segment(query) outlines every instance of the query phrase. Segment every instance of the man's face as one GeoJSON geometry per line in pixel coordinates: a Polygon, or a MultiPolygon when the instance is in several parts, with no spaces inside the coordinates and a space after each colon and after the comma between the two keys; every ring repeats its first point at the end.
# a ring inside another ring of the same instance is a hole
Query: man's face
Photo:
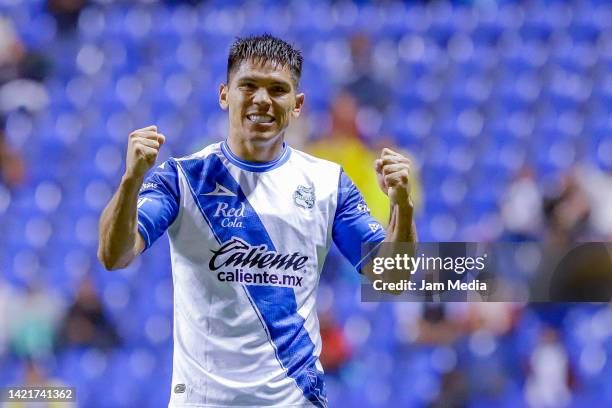
{"type": "Polygon", "coordinates": [[[305,98],[302,93],[298,94],[289,68],[281,65],[277,66],[273,63],[255,63],[251,61],[243,61],[239,66],[230,76],[229,84],[220,86],[220,94],[219,101],[222,108],[229,110],[230,134],[236,135],[251,142],[264,143],[272,141],[285,130],[291,119],[298,117],[305,98]]]}

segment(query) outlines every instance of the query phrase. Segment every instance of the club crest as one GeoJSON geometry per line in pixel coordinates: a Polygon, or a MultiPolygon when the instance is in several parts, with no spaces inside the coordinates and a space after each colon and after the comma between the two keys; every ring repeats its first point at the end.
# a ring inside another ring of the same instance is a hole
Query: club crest
{"type": "Polygon", "coordinates": [[[302,185],[298,185],[297,190],[293,194],[293,198],[296,205],[303,208],[310,209],[314,207],[315,201],[315,194],[314,187],[306,187],[302,185]]]}

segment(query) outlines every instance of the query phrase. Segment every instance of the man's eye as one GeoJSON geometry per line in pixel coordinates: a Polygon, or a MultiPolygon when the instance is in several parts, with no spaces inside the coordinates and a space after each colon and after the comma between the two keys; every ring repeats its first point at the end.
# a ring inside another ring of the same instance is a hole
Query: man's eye
{"type": "Polygon", "coordinates": [[[272,92],[277,93],[285,93],[286,91],[284,87],[280,86],[276,86],[272,88],[272,92]]]}
{"type": "Polygon", "coordinates": [[[254,90],[256,88],[254,84],[250,83],[245,83],[240,86],[241,89],[248,90],[254,90]]]}

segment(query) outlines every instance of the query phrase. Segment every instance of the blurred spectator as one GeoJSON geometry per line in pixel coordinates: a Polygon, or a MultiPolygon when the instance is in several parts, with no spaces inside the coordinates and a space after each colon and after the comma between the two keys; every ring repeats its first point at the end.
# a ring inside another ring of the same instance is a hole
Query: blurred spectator
{"type": "Polygon", "coordinates": [[[333,374],[340,370],[350,358],[351,352],[347,341],[344,336],[342,329],[334,320],[330,312],[319,315],[320,327],[320,331],[323,345],[320,357],[321,364],[323,365],[326,374],[333,374]]]}
{"type": "Polygon", "coordinates": [[[497,336],[509,334],[520,317],[521,307],[515,303],[497,302],[477,302],[469,304],[467,324],[468,329],[471,333],[480,330],[484,330],[497,336]]]}
{"type": "Polygon", "coordinates": [[[556,193],[544,199],[544,211],[546,218],[548,229],[548,240],[552,243],[565,243],[574,242],[585,239],[588,235],[588,223],[590,212],[590,207],[588,198],[580,182],[578,174],[572,170],[561,178],[560,187],[556,193]]]}
{"type": "Polygon", "coordinates": [[[612,242],[612,168],[598,167],[585,164],[577,169],[577,177],[582,183],[583,188],[587,195],[591,211],[590,215],[589,224],[591,229],[595,235],[594,240],[602,239],[612,242]]]}
{"type": "MultiPolygon", "coordinates": [[[[318,157],[333,161],[340,164],[362,193],[374,217],[384,223],[388,222],[389,212],[389,206],[388,197],[379,189],[374,168],[374,162],[381,153],[370,148],[362,141],[357,125],[356,118],[358,107],[356,99],[346,92],[342,92],[334,99],[331,110],[331,129],[329,134],[307,146],[305,150],[318,157]]],[[[416,173],[417,169],[413,169],[411,180],[411,186],[413,202],[417,208],[420,201],[420,186],[417,180],[416,173]]]]}
{"type": "Polygon", "coordinates": [[[539,188],[535,180],[533,170],[528,167],[523,167],[508,188],[502,199],[501,208],[501,215],[505,230],[503,239],[515,242],[536,240],[540,237],[542,228],[542,196],[539,188]]]}
{"type": "Polygon", "coordinates": [[[75,29],[78,23],[79,16],[81,11],[87,3],[87,0],[47,0],[47,9],[55,18],[59,31],[65,33],[70,33],[75,29]]]}
{"type": "Polygon", "coordinates": [[[450,344],[456,341],[460,336],[465,335],[465,323],[467,309],[460,304],[444,303],[432,303],[426,302],[422,304],[422,313],[418,323],[418,335],[416,338],[417,343],[432,345],[450,344]]]}
{"type": "Polygon", "coordinates": [[[1,85],[19,76],[19,63],[25,55],[25,49],[17,33],[11,20],[7,18],[0,16],[0,85],[1,85]]]}
{"type": "Polygon", "coordinates": [[[389,211],[388,199],[378,186],[373,162],[378,158],[379,154],[371,149],[360,139],[356,121],[356,116],[358,107],[356,99],[348,93],[341,93],[334,99],[331,110],[331,129],[328,135],[306,147],[307,151],[318,157],[339,163],[347,174],[354,182],[362,193],[366,202],[370,208],[373,216],[384,223],[388,221],[389,211]]]}
{"type": "Polygon", "coordinates": [[[376,70],[372,63],[372,47],[370,38],[364,33],[360,32],[351,37],[349,43],[351,55],[352,69],[351,77],[345,87],[346,91],[355,97],[360,107],[372,108],[376,109],[380,114],[385,111],[390,101],[390,92],[387,85],[375,77],[376,70]]]}
{"type": "Polygon", "coordinates": [[[18,35],[12,22],[8,19],[0,16],[0,111],[4,113],[21,108],[31,112],[38,111],[46,107],[49,102],[48,94],[45,88],[41,83],[49,72],[49,65],[44,55],[27,50],[18,35]]]}
{"type": "Polygon", "coordinates": [[[498,336],[510,334],[520,316],[521,308],[513,303],[496,302],[492,303],[481,302],[469,303],[436,303],[424,302],[422,306],[421,316],[418,321],[416,342],[432,345],[449,344],[471,333],[482,331],[498,336]]]}
{"type": "Polygon", "coordinates": [[[15,292],[9,284],[0,277],[0,357],[4,354],[7,348],[9,339],[9,331],[12,325],[14,310],[14,302],[15,292]]]}
{"type": "Polygon", "coordinates": [[[469,382],[466,374],[460,369],[456,368],[443,375],[441,382],[440,391],[436,399],[432,403],[428,405],[428,408],[461,408],[469,406],[469,396],[470,398],[469,382]]]}
{"type": "Polygon", "coordinates": [[[610,302],[612,298],[612,245],[602,242],[588,242],[571,248],[559,262],[550,279],[550,300],[557,302],[610,302]]]}
{"type": "Polygon", "coordinates": [[[102,306],[102,304],[95,290],[94,283],[89,276],[80,283],[74,303],[69,307],[62,324],[60,342],[62,346],[91,346],[103,349],[109,349],[117,346],[121,343],[115,327],[108,318],[102,306]]]}
{"type": "Polygon", "coordinates": [[[0,183],[4,184],[9,187],[15,187],[24,181],[25,167],[22,158],[15,152],[10,149],[6,141],[4,130],[3,122],[0,117],[0,183]]]}
{"type": "Polygon", "coordinates": [[[31,282],[27,287],[25,295],[15,296],[13,323],[10,336],[12,348],[18,356],[29,358],[43,358],[52,354],[55,343],[57,328],[64,310],[64,304],[61,298],[57,296],[53,290],[39,286],[37,282],[31,282]]]}
{"type": "Polygon", "coordinates": [[[571,391],[572,375],[567,353],[559,339],[559,334],[555,329],[548,327],[542,331],[538,342],[529,359],[529,370],[525,386],[525,396],[529,406],[536,408],[561,407],[569,405],[571,397],[571,391]]]}

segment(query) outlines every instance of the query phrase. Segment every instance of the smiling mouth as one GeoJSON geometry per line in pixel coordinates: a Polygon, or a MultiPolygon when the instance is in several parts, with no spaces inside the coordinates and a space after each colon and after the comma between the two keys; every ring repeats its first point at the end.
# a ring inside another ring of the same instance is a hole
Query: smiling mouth
{"type": "Polygon", "coordinates": [[[258,124],[267,124],[271,123],[275,121],[274,117],[268,115],[250,114],[252,115],[247,115],[247,119],[252,122],[258,124]]]}

